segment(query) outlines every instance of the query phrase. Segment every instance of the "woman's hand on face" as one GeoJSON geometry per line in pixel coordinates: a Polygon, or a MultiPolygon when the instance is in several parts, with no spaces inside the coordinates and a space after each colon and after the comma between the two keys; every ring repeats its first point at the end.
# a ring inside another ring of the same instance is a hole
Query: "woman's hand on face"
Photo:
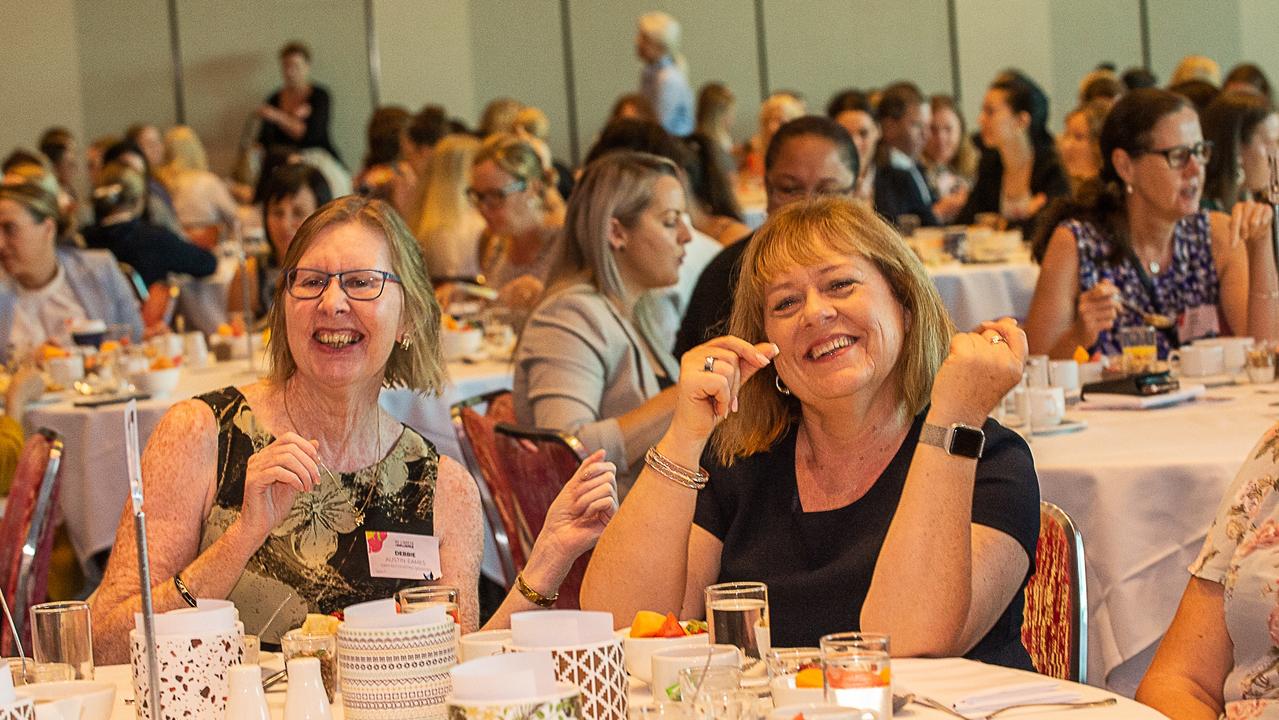
{"type": "Polygon", "coordinates": [[[605,450],[597,450],[585,459],[558,494],[548,510],[543,528],[537,541],[547,543],[549,551],[555,554],[565,569],[581,555],[593,547],[618,508],[616,485],[616,468],[613,463],[604,461],[605,450]]]}
{"type": "Polygon", "coordinates": [[[1100,333],[1113,327],[1122,308],[1119,289],[1109,280],[1102,280],[1086,291],[1080,293],[1077,306],[1077,311],[1085,346],[1091,346],[1095,344],[1100,333]]]}
{"type": "Polygon", "coordinates": [[[950,350],[935,378],[932,393],[932,411],[953,422],[960,422],[979,427],[995,406],[1021,379],[1028,350],[1026,335],[1012,319],[1006,318],[996,322],[984,322],[978,332],[957,334],[951,339],[950,350]]]}
{"type": "Polygon", "coordinates": [[[530,275],[522,275],[509,282],[500,289],[497,301],[500,305],[510,308],[524,308],[531,309],[543,293],[544,286],[541,281],[530,275]]]}
{"type": "Polygon", "coordinates": [[[682,357],[676,405],[670,431],[686,441],[701,442],[708,438],[717,423],[738,409],[738,393],[742,385],[759,370],[771,363],[779,352],[776,345],[766,342],[753,345],[735,336],[720,336],[690,350],[682,357]]]}
{"type": "Polygon", "coordinates": [[[1251,247],[1260,242],[1270,242],[1272,237],[1272,229],[1273,209],[1270,204],[1247,200],[1235,204],[1232,209],[1230,219],[1231,246],[1236,247],[1240,241],[1251,247]]]}
{"type": "Polygon", "coordinates": [[[261,542],[287,517],[298,493],[311,491],[320,481],[317,446],[293,432],[287,432],[259,452],[249,456],[246,469],[242,509],[238,523],[261,542]]]}

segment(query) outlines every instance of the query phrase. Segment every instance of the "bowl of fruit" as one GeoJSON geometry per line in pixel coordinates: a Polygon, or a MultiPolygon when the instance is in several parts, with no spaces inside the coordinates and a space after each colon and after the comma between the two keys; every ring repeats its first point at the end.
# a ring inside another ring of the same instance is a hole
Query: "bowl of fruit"
{"type": "Polygon", "coordinates": [[[446,361],[457,361],[480,351],[483,341],[483,329],[467,321],[459,321],[451,315],[445,314],[442,318],[440,341],[442,353],[446,361]]]}
{"type": "Polygon", "coordinates": [[[622,638],[626,668],[629,674],[647,682],[651,680],[652,670],[651,657],[653,653],[664,649],[685,646],[709,644],[708,628],[704,621],[697,620],[679,621],[673,613],[662,614],[650,611],[638,611],[631,626],[616,632],[622,638]]]}
{"type": "Polygon", "coordinates": [[[179,383],[180,377],[179,358],[172,358],[160,355],[152,360],[146,371],[132,374],[128,378],[138,391],[154,398],[163,398],[173,393],[179,383]]]}

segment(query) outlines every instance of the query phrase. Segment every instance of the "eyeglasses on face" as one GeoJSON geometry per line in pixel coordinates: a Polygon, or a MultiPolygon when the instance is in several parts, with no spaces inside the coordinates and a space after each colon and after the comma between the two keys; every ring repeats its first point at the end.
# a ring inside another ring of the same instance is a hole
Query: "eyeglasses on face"
{"type": "Polygon", "coordinates": [[[467,188],[466,195],[469,201],[475,206],[492,208],[500,205],[510,195],[524,191],[527,187],[527,182],[518,178],[500,189],[480,191],[472,187],[467,188]]]}
{"type": "Polygon", "coordinates": [[[1206,165],[1211,158],[1214,145],[1212,141],[1205,140],[1193,144],[1181,145],[1163,149],[1147,149],[1138,154],[1151,154],[1162,155],[1171,169],[1177,170],[1185,167],[1191,157],[1195,158],[1200,165],[1206,165]]]}
{"type": "Polygon", "coordinates": [[[369,301],[377,299],[383,292],[386,282],[402,283],[400,278],[391,272],[372,269],[360,269],[331,273],[309,268],[294,268],[285,275],[286,289],[291,296],[300,300],[309,300],[318,298],[325,292],[332,278],[337,278],[339,286],[349,299],[359,301],[369,301]]]}

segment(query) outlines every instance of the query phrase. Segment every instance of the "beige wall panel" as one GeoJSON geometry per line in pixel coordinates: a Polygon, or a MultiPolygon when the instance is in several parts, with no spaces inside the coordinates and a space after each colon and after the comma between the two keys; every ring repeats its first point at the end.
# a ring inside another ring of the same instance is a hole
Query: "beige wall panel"
{"type": "Polygon", "coordinates": [[[475,111],[473,58],[470,41],[471,14],[466,0],[437,0],[429,3],[416,0],[373,0],[373,15],[380,60],[380,97],[383,104],[402,104],[414,112],[427,103],[441,104],[451,115],[470,121],[475,111]]]}
{"type": "Polygon", "coordinates": [[[1115,64],[1119,72],[1142,63],[1139,0],[1071,0],[1071,2],[1050,2],[1050,16],[1052,73],[1042,79],[1051,98],[1050,126],[1057,130],[1062,127],[1065,115],[1076,105],[1079,80],[1101,62],[1109,61],[1115,64]]]}
{"type": "Polygon", "coordinates": [[[330,90],[334,102],[330,132],[343,160],[354,172],[359,166],[364,150],[364,127],[371,110],[363,3],[346,0],[224,0],[214,3],[198,0],[178,0],[178,12],[187,118],[208,146],[211,169],[222,174],[230,170],[245,124],[256,108],[280,83],[276,51],[288,40],[301,39],[310,45],[313,52],[312,79],[330,90]]]}
{"type": "MultiPolygon", "coordinates": [[[[970,126],[976,128],[977,117],[986,89],[997,74],[1008,67],[1016,67],[1042,85],[1052,76],[1051,37],[1048,0],[956,0],[959,60],[962,77],[962,105],[970,126]]],[[[1050,103],[1051,112],[1055,114],[1057,103],[1050,103]]]]}
{"type": "MultiPolygon", "coordinates": [[[[1240,60],[1242,50],[1240,1],[1236,0],[1219,0],[1207,2],[1200,0],[1148,0],[1151,43],[1152,68],[1162,85],[1167,83],[1177,64],[1183,56],[1191,54],[1206,55],[1220,63],[1224,72],[1240,60]]],[[[1273,26],[1268,29],[1273,44],[1273,26]]]]}
{"type": "MultiPolygon", "coordinates": [[[[1279,28],[1279,3],[1272,0],[1240,0],[1241,40],[1241,59],[1259,64],[1273,83],[1279,82],[1279,42],[1276,42],[1276,32],[1279,28]]],[[[1228,64],[1222,67],[1223,75],[1232,67],[1228,64]]]]}
{"type": "Polygon", "coordinates": [[[4,91],[0,96],[0,157],[7,156],[14,147],[34,148],[43,130],[52,125],[64,125],[82,139],[84,133],[81,81],[76,38],[74,7],[71,0],[51,0],[39,3],[24,2],[20,0],[3,0],[0,5],[0,67],[4,68],[4,91]]]}

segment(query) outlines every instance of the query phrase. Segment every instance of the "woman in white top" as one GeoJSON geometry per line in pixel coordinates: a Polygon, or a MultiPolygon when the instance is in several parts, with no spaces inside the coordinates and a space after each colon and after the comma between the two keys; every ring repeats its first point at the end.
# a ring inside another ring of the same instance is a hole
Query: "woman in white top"
{"type": "Polygon", "coordinates": [[[195,240],[212,225],[220,232],[231,228],[237,217],[237,206],[227,187],[217,175],[209,171],[206,152],[198,136],[192,128],[180,124],[168,130],[164,135],[166,164],[156,169],[156,174],[171,196],[176,214],[184,230],[195,240]]]}

